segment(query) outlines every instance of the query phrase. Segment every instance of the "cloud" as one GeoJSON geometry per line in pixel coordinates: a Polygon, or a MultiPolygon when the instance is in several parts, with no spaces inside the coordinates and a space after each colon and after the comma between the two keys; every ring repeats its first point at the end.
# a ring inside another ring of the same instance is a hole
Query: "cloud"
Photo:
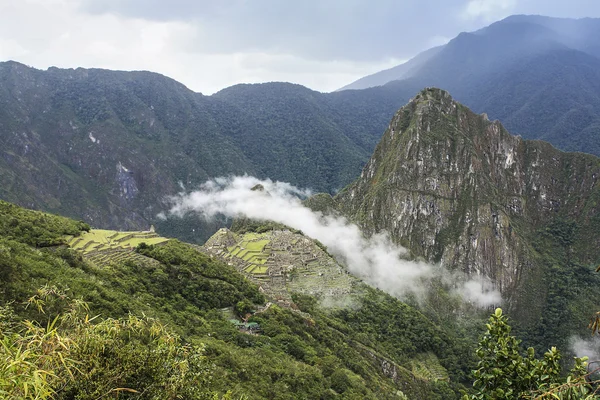
{"type": "Polygon", "coordinates": [[[366,238],[357,226],[338,216],[328,216],[313,211],[302,205],[300,198],[310,196],[310,191],[302,190],[287,183],[264,180],[246,176],[245,177],[218,178],[207,182],[197,191],[180,195],[172,199],[174,204],[169,213],[183,218],[189,211],[211,218],[221,214],[231,218],[244,217],[260,220],[271,220],[303,231],[306,235],[322,242],[337,259],[347,267],[349,271],[369,283],[393,295],[400,296],[412,293],[421,298],[425,290],[427,279],[440,278],[451,286],[467,300],[480,305],[500,304],[500,295],[482,278],[472,279],[457,273],[452,274],[438,267],[422,262],[406,260],[406,249],[392,243],[387,234],[382,233],[366,238]],[[258,184],[263,186],[265,190],[250,190],[258,184]]]}
{"type": "MultiPolygon", "coordinates": [[[[596,337],[586,339],[574,336],[569,339],[569,347],[572,352],[578,357],[588,357],[588,362],[600,362],[600,338],[596,337]]],[[[594,364],[594,369],[599,367],[597,364],[594,364]]]]}
{"type": "Polygon", "coordinates": [[[226,33],[229,28],[219,27],[212,31],[212,23],[201,24],[194,20],[179,18],[162,19],[137,17],[123,13],[96,13],[84,12],[79,0],[64,0],[4,2],[0,0],[0,60],[12,59],[39,68],[54,66],[65,68],[103,68],[125,70],[149,70],[161,73],[182,82],[193,90],[208,94],[238,83],[253,83],[273,81],[290,81],[323,91],[332,91],[359,77],[397,64],[400,60],[390,59],[370,61],[359,61],[328,59],[316,59],[295,54],[291,51],[271,51],[266,38],[265,46],[255,46],[242,42],[235,45],[237,35],[247,36],[238,28],[226,33]]]}
{"type": "Polygon", "coordinates": [[[517,0],[470,0],[467,4],[464,10],[464,17],[467,19],[482,19],[487,22],[489,22],[503,18],[511,14],[515,9],[517,5],[517,0]]]}
{"type": "Polygon", "coordinates": [[[493,2],[460,0],[382,0],[376,3],[365,0],[311,0],[296,2],[273,0],[231,0],[227,1],[185,0],[0,0],[0,60],[13,59],[38,68],[56,66],[65,68],[92,67],[127,70],[148,70],[164,74],[183,83],[195,91],[210,94],[233,84],[284,81],[298,83],[320,91],[331,91],[364,76],[396,65],[423,50],[446,41],[462,31],[474,30],[509,12],[542,14],[573,17],[600,16],[600,5],[590,0],[559,1],[521,0],[512,7],[509,0],[497,0],[493,2]]]}
{"type": "Polygon", "coordinates": [[[122,17],[145,19],[151,21],[184,21],[198,28],[196,34],[189,42],[194,51],[206,53],[263,52],[274,54],[290,54],[304,59],[371,62],[379,62],[390,59],[406,59],[427,48],[432,36],[454,37],[461,29],[469,29],[464,22],[452,17],[463,5],[465,0],[381,0],[375,3],[365,0],[309,0],[293,2],[274,0],[264,0],[215,2],[206,0],[193,1],[179,0],[167,2],[155,0],[83,0],[80,10],[95,15],[114,14],[122,17]]]}

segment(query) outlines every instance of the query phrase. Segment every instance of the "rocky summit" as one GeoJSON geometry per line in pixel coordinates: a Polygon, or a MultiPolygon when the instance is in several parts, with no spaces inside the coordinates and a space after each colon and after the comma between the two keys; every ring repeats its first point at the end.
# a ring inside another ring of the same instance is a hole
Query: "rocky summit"
{"type": "Polygon", "coordinates": [[[600,184],[600,158],[582,153],[564,153],[544,142],[526,140],[508,133],[499,121],[489,121],[486,115],[478,115],[456,101],[446,91],[430,88],[424,90],[396,113],[372,157],[357,180],[334,198],[335,207],[355,221],[369,234],[387,230],[395,242],[407,247],[415,256],[472,274],[483,275],[491,279],[525,325],[537,323],[557,296],[547,287],[547,282],[560,279],[554,267],[571,276],[576,269],[575,280],[593,279],[590,265],[600,260],[600,184]]]}

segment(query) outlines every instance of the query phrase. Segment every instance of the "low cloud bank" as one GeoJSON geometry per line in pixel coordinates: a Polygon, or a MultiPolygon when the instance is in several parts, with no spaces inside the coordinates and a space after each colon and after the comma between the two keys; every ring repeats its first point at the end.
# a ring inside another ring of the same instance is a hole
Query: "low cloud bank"
{"type": "Polygon", "coordinates": [[[300,199],[311,195],[310,191],[299,189],[287,183],[264,180],[246,176],[219,178],[207,182],[201,186],[199,190],[171,198],[174,204],[169,213],[181,217],[190,212],[195,212],[209,219],[221,214],[231,218],[242,217],[259,220],[268,220],[280,223],[302,231],[306,235],[323,243],[337,260],[345,265],[350,272],[369,283],[395,296],[402,296],[411,293],[419,297],[424,294],[425,288],[424,282],[433,277],[440,277],[455,288],[467,301],[483,306],[501,303],[500,294],[491,288],[491,284],[483,278],[468,279],[462,274],[448,272],[439,267],[422,262],[408,261],[401,257],[407,253],[405,249],[392,243],[387,234],[381,233],[368,238],[364,237],[358,226],[341,217],[324,215],[313,211],[303,205],[300,199]],[[251,190],[258,185],[262,185],[263,190],[251,190]]]}

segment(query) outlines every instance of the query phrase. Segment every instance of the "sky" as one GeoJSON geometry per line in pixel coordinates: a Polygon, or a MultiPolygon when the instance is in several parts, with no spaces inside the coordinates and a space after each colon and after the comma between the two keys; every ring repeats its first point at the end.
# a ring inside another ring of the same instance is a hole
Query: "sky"
{"type": "Polygon", "coordinates": [[[147,70],[161,73],[181,82],[193,90],[208,95],[233,84],[278,81],[298,83],[319,91],[333,91],[363,76],[400,64],[419,52],[444,43],[464,31],[473,31],[512,14],[536,14],[560,17],[600,17],[600,1],[595,0],[233,0],[0,0],[0,61],[14,60],[40,69],[56,66],[61,68],[92,67],[125,70],[147,70]]]}

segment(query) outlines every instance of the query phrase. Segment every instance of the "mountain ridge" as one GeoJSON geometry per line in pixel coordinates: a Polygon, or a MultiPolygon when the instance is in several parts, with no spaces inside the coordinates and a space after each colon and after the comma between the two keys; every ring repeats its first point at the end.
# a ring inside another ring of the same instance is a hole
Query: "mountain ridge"
{"type": "Polygon", "coordinates": [[[0,64],[0,170],[0,197],[27,206],[88,220],[100,227],[139,230],[154,224],[179,236],[200,241],[208,237],[193,238],[198,230],[210,231],[202,221],[176,226],[178,222],[157,220],[156,215],[168,207],[167,197],[185,188],[196,187],[212,177],[244,173],[286,181],[301,186],[332,192],[346,185],[359,171],[392,113],[410,96],[386,89],[368,92],[356,102],[354,94],[327,95],[285,83],[236,87],[213,97],[192,92],[176,81],[158,74],[143,72],[118,72],[96,69],[61,70],[56,68],[40,71],[15,62],[0,64]],[[260,109],[265,100],[276,109],[260,109]]]}
{"type": "MultiPolygon", "coordinates": [[[[544,282],[556,280],[562,274],[569,275],[573,286],[590,288],[588,281],[595,281],[594,266],[600,263],[600,204],[600,158],[584,153],[564,153],[542,141],[531,141],[510,135],[498,121],[492,122],[455,101],[446,91],[427,88],[398,112],[357,181],[348,186],[332,200],[335,207],[369,234],[387,231],[395,242],[409,249],[415,256],[439,263],[450,269],[461,269],[469,274],[487,276],[500,289],[512,312],[530,338],[539,334],[541,320],[551,319],[561,326],[556,332],[567,332],[570,326],[584,326],[589,317],[585,311],[572,315],[552,305],[552,301],[586,302],[567,292],[553,293],[544,282]]],[[[559,341],[559,333],[551,338],[559,341]]],[[[557,285],[567,290],[563,283],[557,285]]]]}
{"type": "Polygon", "coordinates": [[[600,34],[600,19],[560,19],[547,17],[522,15],[509,17],[474,32],[460,34],[438,50],[435,54],[408,77],[399,76],[392,80],[386,75],[383,80],[372,83],[384,86],[393,82],[395,86],[439,87],[452,93],[454,97],[477,112],[484,112],[494,119],[499,119],[511,132],[518,133],[529,139],[544,139],[550,141],[560,149],[568,151],[580,151],[600,155],[600,119],[600,98],[598,94],[598,87],[600,64],[600,49],[595,38],[600,34]]]}

